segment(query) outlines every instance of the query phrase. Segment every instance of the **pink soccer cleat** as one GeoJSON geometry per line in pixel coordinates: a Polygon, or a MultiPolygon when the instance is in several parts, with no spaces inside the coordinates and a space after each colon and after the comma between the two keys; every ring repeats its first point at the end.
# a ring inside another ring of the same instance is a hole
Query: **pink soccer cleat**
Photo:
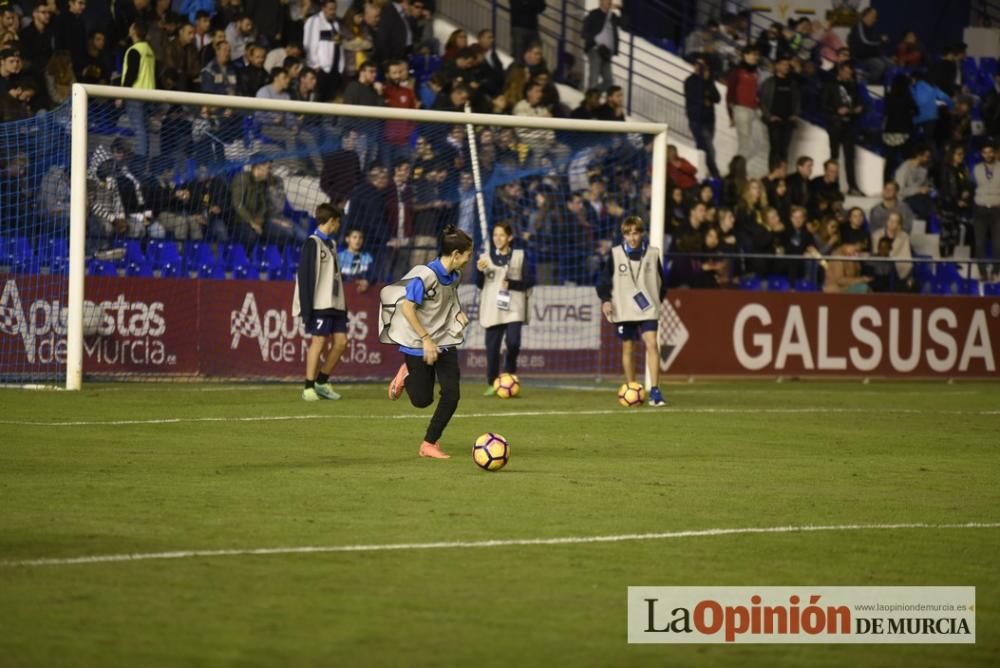
{"type": "Polygon", "coordinates": [[[419,456],[423,457],[439,459],[447,459],[451,456],[442,451],[437,443],[432,443],[425,441],[423,441],[419,449],[419,456]]]}
{"type": "Polygon", "coordinates": [[[405,388],[405,380],[409,374],[406,364],[403,362],[390,384],[388,390],[388,395],[391,400],[397,400],[402,394],[405,388]]]}

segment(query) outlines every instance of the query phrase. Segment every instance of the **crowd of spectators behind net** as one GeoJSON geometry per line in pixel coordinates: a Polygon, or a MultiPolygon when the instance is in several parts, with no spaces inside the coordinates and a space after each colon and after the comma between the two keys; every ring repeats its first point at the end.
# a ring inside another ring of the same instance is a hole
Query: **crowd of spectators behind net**
{"type": "MultiPolygon", "coordinates": [[[[589,92],[576,110],[566,108],[530,32],[520,31],[524,51],[511,67],[501,65],[488,30],[473,37],[457,30],[443,45],[433,38],[431,3],[355,3],[338,14],[337,3],[219,0],[181,2],[133,0],[108,4],[73,0],[57,11],[53,2],[4,4],[0,16],[0,114],[7,123],[0,132],[3,148],[0,202],[4,212],[3,236],[56,237],[66,229],[68,114],[65,103],[73,82],[137,85],[139,54],[129,46],[145,40],[153,54],[157,88],[264,97],[459,110],[469,103],[475,111],[615,120],[625,118],[621,88],[589,92]]],[[[241,243],[250,254],[269,244],[292,248],[308,233],[310,205],[326,199],[348,209],[344,230],[359,229],[374,259],[371,279],[390,279],[406,264],[433,252],[431,239],[447,221],[478,232],[465,128],[259,113],[251,117],[226,109],[101,103],[92,104],[88,249],[92,254],[128,238],[204,239],[218,244],[241,243]]],[[[483,128],[477,137],[491,222],[509,222],[541,265],[541,281],[591,283],[624,215],[649,216],[649,145],[638,140],[483,128]]],[[[843,195],[828,177],[798,184],[794,163],[785,173],[778,158],[767,178],[759,183],[747,176],[744,157],[735,159],[724,180],[703,181],[690,165],[672,153],[670,174],[672,251],[786,254],[838,251],[837,241],[857,236],[855,251],[875,251],[864,219],[865,236],[850,231],[856,215],[842,210],[843,195]]],[[[821,58],[844,62],[852,54],[836,45],[828,28],[802,21],[763,32],[757,41],[766,73],[780,55],[788,58],[806,110],[823,99],[821,58]]],[[[805,263],[699,259],[674,264],[671,283],[704,287],[735,285],[741,277],[780,273],[807,286],[821,283],[822,269],[805,263]]],[[[742,57],[744,26],[736,16],[692,33],[686,50],[702,54],[718,75],[742,57]]],[[[915,127],[903,146],[910,153],[927,131],[953,133],[959,124],[950,113],[932,127],[915,127]]],[[[942,79],[954,81],[955,54],[934,63],[942,79]]],[[[908,37],[899,55],[912,68],[919,46],[908,37]]],[[[986,92],[985,111],[996,108],[996,89],[986,92]]]]}
{"type": "MultiPolygon", "coordinates": [[[[429,12],[423,4],[355,4],[338,18],[335,2],[315,4],[296,21],[281,3],[248,3],[241,14],[237,4],[183,3],[184,17],[170,11],[168,1],[147,7],[142,1],[120,5],[100,30],[90,30],[86,50],[76,54],[59,48],[70,43],[68,24],[84,29],[86,4],[75,1],[52,22],[49,5],[34,6],[20,39],[2,53],[15,70],[9,80],[9,123],[4,124],[3,234],[47,243],[65,232],[68,200],[68,90],[73,81],[142,87],[142,58],[154,60],[156,87],[182,91],[394,107],[501,113],[530,116],[567,115],[537,44],[527,41],[520,62],[502,67],[486,30],[472,44],[461,30],[442,46],[432,37],[429,12]],[[51,34],[52,55],[22,52],[31,31],[51,34]],[[53,85],[51,63],[66,57],[65,90],[53,85]],[[280,17],[263,21],[271,4],[280,17]],[[149,57],[136,44],[149,44],[149,57]]],[[[239,242],[253,258],[273,244],[291,258],[313,224],[308,214],[325,200],[347,209],[343,235],[357,228],[364,236],[364,249],[374,257],[370,279],[388,279],[434,252],[437,231],[451,221],[480,236],[464,126],[256,112],[250,115],[224,108],[92,101],[88,163],[88,252],[91,256],[127,240],[203,240],[224,246],[239,242]]],[[[651,144],[637,137],[483,128],[476,130],[489,221],[511,223],[550,281],[589,282],[621,219],[630,212],[648,216],[651,144]]],[[[621,90],[584,117],[624,119],[621,90]]]]}

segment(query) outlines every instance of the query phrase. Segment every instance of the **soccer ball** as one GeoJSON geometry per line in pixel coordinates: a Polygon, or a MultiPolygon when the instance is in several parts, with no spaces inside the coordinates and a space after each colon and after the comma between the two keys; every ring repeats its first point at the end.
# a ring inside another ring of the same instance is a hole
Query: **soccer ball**
{"type": "Polygon", "coordinates": [[[646,401],[646,390],[642,384],[635,382],[623,384],[618,391],[618,400],[621,405],[625,407],[635,407],[640,406],[646,401]]]}
{"type": "Polygon", "coordinates": [[[509,373],[503,373],[495,379],[493,383],[493,387],[497,396],[503,399],[514,398],[519,394],[520,386],[517,376],[509,373]]]}
{"type": "Polygon", "coordinates": [[[506,439],[502,435],[491,433],[486,433],[477,438],[473,450],[473,459],[476,464],[486,471],[497,471],[501,469],[508,463],[510,456],[510,448],[506,439]]]}

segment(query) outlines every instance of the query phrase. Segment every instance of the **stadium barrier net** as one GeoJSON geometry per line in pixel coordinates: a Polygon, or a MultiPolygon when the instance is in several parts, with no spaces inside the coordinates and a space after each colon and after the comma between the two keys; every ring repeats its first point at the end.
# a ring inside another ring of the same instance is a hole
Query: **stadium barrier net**
{"type": "MultiPolygon", "coordinates": [[[[486,250],[494,223],[508,222],[536,280],[529,307],[533,322],[525,330],[522,358],[527,370],[599,376],[614,352],[604,351],[607,335],[594,287],[624,217],[637,214],[652,225],[653,238],[663,237],[666,127],[659,125],[390,109],[76,85],[72,102],[44,115],[0,127],[0,383],[79,386],[84,378],[119,380],[178,378],[276,379],[300,376],[307,338],[298,319],[291,316],[292,289],[302,243],[315,226],[315,207],[327,201],[346,211],[337,241],[342,252],[360,231],[361,253],[343,253],[341,265],[348,280],[349,348],[339,374],[355,377],[381,377],[395,357],[387,346],[377,346],[377,285],[400,277],[410,266],[434,259],[439,230],[451,222],[474,237],[477,256],[486,250]]],[[[478,293],[471,264],[463,277],[462,300],[472,319],[463,361],[468,370],[483,366],[484,333],[476,324],[478,293]]]]}

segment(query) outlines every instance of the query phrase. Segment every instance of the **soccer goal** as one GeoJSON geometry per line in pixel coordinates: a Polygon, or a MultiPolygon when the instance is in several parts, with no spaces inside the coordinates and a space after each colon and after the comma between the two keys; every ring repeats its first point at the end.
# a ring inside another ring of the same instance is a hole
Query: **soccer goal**
{"type": "MultiPolygon", "coordinates": [[[[617,370],[620,357],[593,289],[625,215],[638,215],[648,222],[652,243],[663,247],[666,173],[666,125],[653,124],[355,106],[76,84],[70,104],[29,120],[0,126],[0,288],[0,383],[80,388],[85,379],[276,379],[300,377],[307,341],[300,322],[291,316],[292,288],[302,242],[316,224],[312,217],[317,205],[328,201],[346,210],[339,236],[341,270],[348,279],[349,347],[337,373],[356,378],[386,377],[396,359],[389,348],[378,344],[378,285],[400,277],[410,266],[434,258],[437,233],[450,222],[474,236],[478,254],[488,248],[493,224],[504,221],[514,229],[516,247],[525,249],[536,278],[521,353],[523,374],[597,376],[617,370]]],[[[478,292],[472,270],[463,277],[462,300],[473,322],[467,334],[461,363],[473,375],[485,367],[484,333],[477,323],[478,292]]]]}

